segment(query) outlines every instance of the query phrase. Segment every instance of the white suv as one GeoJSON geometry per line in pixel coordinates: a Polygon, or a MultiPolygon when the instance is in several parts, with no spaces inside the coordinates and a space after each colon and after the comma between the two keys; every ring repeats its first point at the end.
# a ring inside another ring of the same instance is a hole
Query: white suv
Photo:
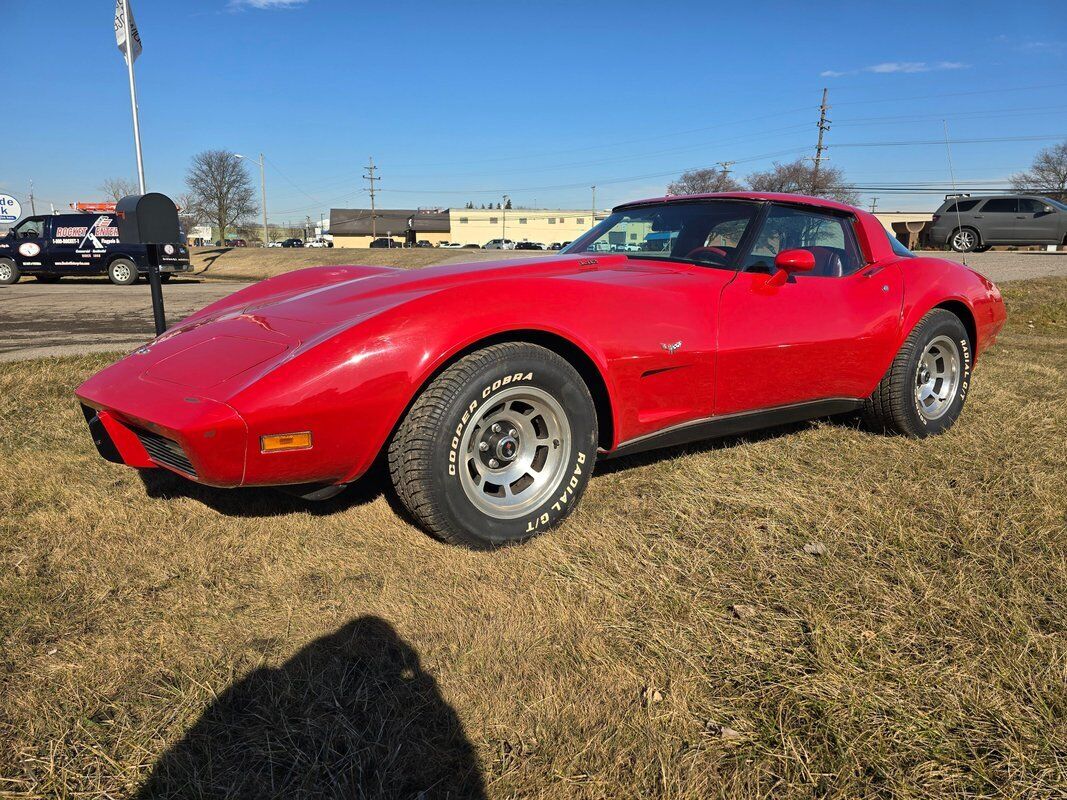
{"type": "Polygon", "coordinates": [[[493,239],[484,245],[484,249],[491,250],[497,249],[502,250],[514,250],[516,247],[516,242],[508,239],[493,239]]]}

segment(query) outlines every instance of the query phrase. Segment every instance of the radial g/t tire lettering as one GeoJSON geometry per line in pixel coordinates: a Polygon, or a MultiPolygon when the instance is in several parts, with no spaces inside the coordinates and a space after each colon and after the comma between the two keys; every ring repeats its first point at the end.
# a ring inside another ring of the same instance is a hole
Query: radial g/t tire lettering
{"type": "Polygon", "coordinates": [[[523,343],[501,343],[471,353],[446,369],[423,390],[401,423],[389,444],[388,457],[391,480],[402,503],[421,526],[445,541],[481,550],[524,540],[560,523],[578,502],[590,478],[596,457],[597,437],[596,410],[588,388],[576,370],[563,358],[544,347],[523,343]]]}

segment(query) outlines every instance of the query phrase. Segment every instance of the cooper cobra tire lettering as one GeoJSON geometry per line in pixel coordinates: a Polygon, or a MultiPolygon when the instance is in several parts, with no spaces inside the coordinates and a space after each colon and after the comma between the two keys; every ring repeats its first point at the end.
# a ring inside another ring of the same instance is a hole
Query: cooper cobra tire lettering
{"type": "MultiPolygon", "coordinates": [[[[458,450],[464,428],[479,405],[479,400],[475,399],[469,405],[456,428],[455,433],[450,444],[448,472],[450,476],[457,476],[456,466],[458,459],[458,450]]],[[[483,400],[488,399],[493,392],[505,386],[521,381],[533,381],[533,373],[528,371],[525,375],[519,372],[494,381],[483,389],[480,396],[483,400]]]]}
{"type": "Polygon", "coordinates": [[[473,352],[453,362],[420,391],[392,437],[388,451],[389,470],[397,496],[420,527],[446,541],[480,550],[523,541],[561,523],[578,503],[595,467],[598,437],[597,409],[587,385],[575,367],[554,350],[526,342],[503,342],[473,352]]]}

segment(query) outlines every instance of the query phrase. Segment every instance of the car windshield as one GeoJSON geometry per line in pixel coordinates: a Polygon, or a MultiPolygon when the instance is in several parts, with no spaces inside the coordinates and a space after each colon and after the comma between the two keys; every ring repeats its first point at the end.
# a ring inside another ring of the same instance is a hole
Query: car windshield
{"type": "Polygon", "coordinates": [[[691,263],[720,268],[732,268],[735,252],[758,207],[756,203],[734,200],[710,200],[706,201],[663,203],[625,209],[615,212],[564,250],[568,253],[623,253],[646,259],[658,259],[691,263]]]}

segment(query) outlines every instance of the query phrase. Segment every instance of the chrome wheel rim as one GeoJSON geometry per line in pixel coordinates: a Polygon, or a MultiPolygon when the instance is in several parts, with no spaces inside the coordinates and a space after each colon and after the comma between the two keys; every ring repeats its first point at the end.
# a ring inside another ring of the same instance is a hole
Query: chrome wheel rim
{"type": "Polygon", "coordinates": [[[964,230],[956,233],[954,238],[956,249],[961,250],[969,250],[976,244],[975,236],[972,232],[964,230]]]}
{"type": "Polygon", "coordinates": [[[11,266],[7,263],[0,263],[0,281],[6,281],[11,279],[12,273],[11,266]]]}
{"type": "Polygon", "coordinates": [[[554,492],[565,469],[571,434],[569,422],[563,408],[549,393],[535,387],[522,386],[508,389],[496,395],[474,414],[461,438],[458,469],[465,494],[480,511],[495,518],[512,519],[536,509],[554,492]]]}
{"type": "Polygon", "coordinates": [[[115,279],[120,282],[127,282],[130,278],[131,272],[128,266],[124,264],[115,264],[112,269],[115,279]]]}
{"type": "Polygon", "coordinates": [[[948,336],[941,335],[930,341],[919,360],[915,376],[915,402],[919,413],[928,420],[936,420],[945,414],[955,399],[960,380],[961,370],[961,358],[958,344],[948,336]]]}

